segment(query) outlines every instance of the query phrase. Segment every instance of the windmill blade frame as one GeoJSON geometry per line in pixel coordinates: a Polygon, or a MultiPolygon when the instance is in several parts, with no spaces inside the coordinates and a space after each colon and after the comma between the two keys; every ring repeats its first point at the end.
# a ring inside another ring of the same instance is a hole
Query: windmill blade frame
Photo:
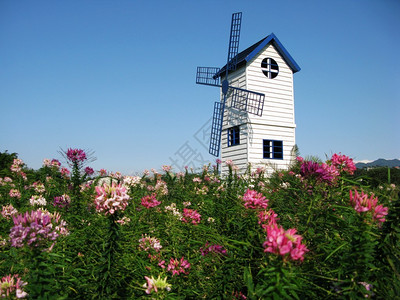
{"type": "Polygon", "coordinates": [[[220,87],[222,92],[223,98],[220,102],[215,102],[214,107],[212,124],[209,151],[210,154],[218,157],[220,152],[222,131],[225,106],[227,102],[228,90],[232,90],[232,101],[229,103],[230,107],[250,113],[255,115],[262,116],[265,96],[264,94],[251,91],[231,86],[228,80],[229,72],[236,70],[237,66],[240,35],[241,28],[242,12],[232,14],[229,44],[228,51],[227,63],[222,72],[222,73],[226,72],[224,78],[221,73],[221,69],[216,67],[197,67],[196,79],[196,83],[199,84],[220,87]]]}
{"type": "Polygon", "coordinates": [[[242,14],[243,13],[240,12],[232,14],[231,28],[230,33],[230,37],[228,51],[227,65],[226,72],[226,79],[229,71],[233,71],[236,70],[237,62],[237,57],[239,46],[240,35],[241,25],[242,14]]]}
{"type": "Polygon", "coordinates": [[[219,154],[221,139],[223,121],[223,117],[225,106],[225,101],[221,102],[215,102],[214,105],[213,119],[212,122],[211,133],[210,140],[209,153],[217,157],[219,156],[219,154]]]}
{"type": "Polygon", "coordinates": [[[196,84],[200,84],[212,86],[221,87],[220,78],[219,76],[215,76],[219,71],[220,73],[220,68],[216,67],[197,67],[196,78],[196,84]]]}
{"type": "Polygon", "coordinates": [[[229,89],[233,90],[232,97],[231,107],[256,115],[261,117],[262,115],[264,105],[265,95],[262,93],[252,91],[240,88],[230,86],[229,89]]]}

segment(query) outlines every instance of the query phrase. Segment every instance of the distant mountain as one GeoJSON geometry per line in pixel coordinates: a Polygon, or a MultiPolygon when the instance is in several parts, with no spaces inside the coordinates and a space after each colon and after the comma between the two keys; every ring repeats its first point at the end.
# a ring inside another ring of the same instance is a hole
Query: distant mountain
{"type": "Polygon", "coordinates": [[[396,167],[400,167],[400,160],[398,159],[387,160],[381,158],[374,161],[366,163],[364,162],[359,162],[355,164],[357,168],[362,169],[362,168],[377,167],[391,167],[389,168],[396,167]]]}

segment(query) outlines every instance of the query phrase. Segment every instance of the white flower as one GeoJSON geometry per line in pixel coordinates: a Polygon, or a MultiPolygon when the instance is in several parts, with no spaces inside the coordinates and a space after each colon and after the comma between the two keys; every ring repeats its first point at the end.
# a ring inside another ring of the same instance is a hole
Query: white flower
{"type": "Polygon", "coordinates": [[[30,204],[33,206],[37,205],[40,206],[45,206],[47,203],[46,199],[42,196],[41,195],[39,196],[35,195],[30,198],[30,204]]]}

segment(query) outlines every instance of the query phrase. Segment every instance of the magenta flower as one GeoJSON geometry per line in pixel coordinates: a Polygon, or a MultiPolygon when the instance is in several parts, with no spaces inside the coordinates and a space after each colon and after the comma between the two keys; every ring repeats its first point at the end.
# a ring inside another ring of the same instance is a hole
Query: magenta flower
{"type": "Polygon", "coordinates": [[[15,275],[8,274],[10,275],[5,276],[1,279],[0,286],[0,298],[6,298],[6,297],[10,299],[13,298],[14,291],[15,293],[15,297],[19,299],[27,297],[28,295],[24,290],[23,292],[23,288],[27,283],[23,281],[22,281],[18,274],[13,274],[15,275]]]}
{"type": "Polygon", "coordinates": [[[388,208],[386,207],[381,206],[383,205],[379,205],[374,208],[373,216],[373,220],[382,223],[386,221],[385,217],[388,213],[388,208]]]}
{"type": "Polygon", "coordinates": [[[280,219],[276,217],[279,216],[271,209],[269,210],[260,211],[258,215],[258,222],[265,230],[266,228],[266,226],[275,225],[277,224],[277,220],[279,220],[280,219]]]}
{"type": "Polygon", "coordinates": [[[266,240],[263,244],[264,252],[275,253],[273,254],[281,255],[285,260],[289,259],[295,260],[299,260],[303,261],[305,252],[309,251],[304,244],[301,244],[302,240],[301,236],[296,234],[297,230],[295,229],[289,229],[285,231],[282,226],[274,225],[266,226],[267,235],[266,240]]]}
{"type": "Polygon", "coordinates": [[[209,244],[207,241],[206,244],[205,243],[204,248],[200,248],[201,255],[204,256],[210,253],[213,253],[225,255],[227,254],[226,248],[225,250],[224,247],[220,245],[215,244],[209,245],[209,244]]]}
{"type": "Polygon", "coordinates": [[[86,167],[84,170],[86,174],[90,176],[90,175],[94,174],[94,172],[93,168],[89,167],[86,167]]]}
{"type": "Polygon", "coordinates": [[[266,209],[268,205],[269,200],[260,193],[257,193],[259,192],[253,190],[247,189],[246,193],[244,194],[243,199],[245,202],[244,206],[247,208],[254,209],[266,209]]]}
{"type": "Polygon", "coordinates": [[[303,177],[308,178],[313,177],[317,179],[317,180],[321,182],[325,182],[329,184],[332,184],[336,180],[339,175],[339,171],[337,170],[335,166],[328,166],[330,165],[324,163],[320,164],[318,162],[308,161],[302,161],[302,164],[300,168],[300,173],[303,177]]]}
{"type": "Polygon", "coordinates": [[[184,208],[183,210],[183,214],[182,221],[186,223],[188,223],[190,222],[195,225],[199,224],[201,221],[201,216],[197,211],[192,209],[184,208]]]}
{"type": "Polygon", "coordinates": [[[338,177],[339,176],[339,172],[336,168],[335,166],[322,163],[318,169],[316,170],[316,174],[320,175],[319,176],[319,180],[329,183],[333,183],[338,177]]]}
{"type": "Polygon", "coordinates": [[[66,223],[58,213],[51,214],[47,212],[39,210],[28,212],[13,217],[14,226],[11,228],[10,232],[11,246],[16,247],[30,246],[32,247],[45,246],[49,241],[53,241],[53,244],[50,248],[51,249],[56,239],[61,235],[68,235],[69,233],[66,227],[66,223]]]}
{"type": "Polygon", "coordinates": [[[67,151],[66,155],[68,159],[72,162],[82,162],[86,160],[87,158],[86,153],[81,149],[72,149],[70,147],[67,151]]]}
{"type": "Polygon", "coordinates": [[[356,167],[352,159],[347,156],[339,154],[339,155],[335,153],[336,154],[333,154],[330,161],[332,165],[336,167],[340,172],[341,173],[347,173],[351,175],[355,173],[354,172],[356,169],[356,167]]]}
{"type": "Polygon", "coordinates": [[[60,161],[56,159],[52,159],[51,162],[51,166],[56,167],[58,169],[61,165],[60,161]]]}
{"type": "Polygon", "coordinates": [[[69,205],[71,201],[70,197],[66,194],[64,194],[61,196],[54,197],[53,206],[63,208],[69,206],[69,205]]]}
{"type": "Polygon", "coordinates": [[[166,270],[171,272],[173,276],[175,275],[184,274],[188,274],[188,270],[189,270],[191,266],[189,262],[182,257],[179,262],[177,259],[175,259],[171,258],[167,268],[168,269],[166,270]]]}
{"type": "Polygon", "coordinates": [[[129,196],[126,192],[126,188],[121,185],[122,184],[117,184],[113,181],[112,185],[108,185],[105,183],[101,186],[97,186],[95,187],[97,195],[95,199],[96,209],[99,212],[105,212],[105,215],[109,214],[113,214],[117,211],[124,211],[128,204],[129,196]]]}
{"type": "Polygon", "coordinates": [[[161,201],[159,201],[156,199],[156,195],[154,192],[153,194],[145,196],[142,198],[141,199],[141,205],[148,209],[154,207],[155,207],[161,204],[161,201]]]}

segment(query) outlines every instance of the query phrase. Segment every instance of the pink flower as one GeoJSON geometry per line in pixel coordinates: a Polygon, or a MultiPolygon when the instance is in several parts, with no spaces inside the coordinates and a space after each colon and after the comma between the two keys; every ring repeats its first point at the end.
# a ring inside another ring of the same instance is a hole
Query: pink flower
{"type": "Polygon", "coordinates": [[[258,219],[259,219],[258,223],[261,224],[264,229],[266,229],[266,226],[272,225],[276,225],[277,223],[276,221],[280,219],[276,217],[278,216],[271,208],[269,211],[263,210],[265,211],[260,211],[258,215],[258,219]]]}
{"type": "Polygon", "coordinates": [[[13,163],[10,168],[11,171],[17,173],[21,172],[22,168],[20,167],[24,164],[23,161],[20,159],[15,159],[14,158],[13,163]]]}
{"type": "Polygon", "coordinates": [[[356,167],[352,159],[347,156],[339,154],[339,155],[335,153],[336,154],[333,154],[330,161],[332,165],[336,167],[340,172],[341,173],[347,173],[351,175],[355,173],[354,172],[356,169],[356,167]]]}
{"type": "Polygon", "coordinates": [[[12,204],[8,204],[10,205],[2,206],[2,210],[1,215],[5,218],[9,220],[12,216],[18,213],[18,211],[14,208],[12,204]]]}
{"type": "Polygon", "coordinates": [[[148,252],[151,250],[155,250],[153,251],[158,252],[161,250],[162,246],[157,238],[147,236],[147,235],[142,236],[142,237],[139,241],[139,246],[141,250],[148,252]]]}
{"type": "Polygon", "coordinates": [[[13,198],[17,198],[19,199],[21,198],[21,194],[19,190],[17,189],[10,189],[9,194],[9,196],[13,198]]]}
{"type": "Polygon", "coordinates": [[[353,191],[350,190],[350,202],[351,204],[358,213],[369,211],[376,205],[378,199],[373,197],[375,196],[373,195],[372,194],[370,198],[368,198],[368,194],[366,194],[362,191],[360,195],[357,190],[354,190],[354,194],[353,196],[353,191]]]}
{"type": "Polygon", "coordinates": [[[241,292],[234,291],[233,293],[232,291],[232,300],[236,299],[240,299],[244,300],[248,298],[241,292]]]}
{"type": "Polygon", "coordinates": [[[14,291],[15,293],[15,297],[18,298],[24,298],[28,296],[28,295],[24,290],[23,292],[23,288],[27,283],[23,281],[22,281],[18,274],[13,274],[15,275],[8,274],[10,275],[5,276],[1,279],[0,286],[0,298],[12,298],[14,291]]]}
{"type": "Polygon", "coordinates": [[[265,248],[264,252],[275,253],[273,254],[281,255],[285,260],[289,258],[293,260],[299,260],[303,261],[305,252],[309,251],[304,244],[301,244],[302,238],[301,236],[296,234],[297,230],[295,229],[289,229],[285,231],[282,226],[274,225],[266,226],[267,235],[266,240],[263,244],[264,249],[265,248]]]}
{"type": "Polygon", "coordinates": [[[129,223],[131,220],[131,219],[125,216],[120,219],[115,221],[117,223],[121,225],[125,225],[129,223]]]}
{"type": "Polygon", "coordinates": [[[167,268],[168,269],[166,270],[171,272],[173,276],[175,275],[184,274],[188,274],[188,268],[189,270],[191,266],[189,262],[182,257],[179,262],[177,259],[175,259],[171,258],[167,268]]]}
{"type": "Polygon", "coordinates": [[[147,208],[148,209],[154,207],[155,207],[161,204],[161,201],[159,201],[156,199],[156,195],[154,192],[153,194],[145,196],[142,198],[141,199],[141,205],[147,208]]]}
{"type": "Polygon", "coordinates": [[[319,164],[318,162],[310,161],[302,161],[301,167],[300,168],[300,172],[303,177],[308,178],[313,177],[317,179],[317,180],[321,182],[325,182],[329,184],[331,184],[336,180],[339,175],[339,171],[337,170],[335,166],[331,166],[327,164],[323,163],[324,164],[319,164]]]}
{"type": "Polygon", "coordinates": [[[316,173],[319,174],[319,179],[328,183],[332,183],[336,180],[339,175],[339,171],[337,169],[334,165],[330,165],[323,163],[320,166],[320,168],[316,170],[316,173]]]}
{"type": "Polygon", "coordinates": [[[213,253],[225,255],[227,254],[226,248],[225,250],[223,246],[214,244],[210,245],[209,244],[207,241],[206,244],[205,243],[204,248],[200,248],[201,255],[204,256],[210,253],[213,253]]]}
{"type": "Polygon", "coordinates": [[[52,159],[50,165],[51,163],[51,166],[55,167],[57,170],[61,165],[61,163],[56,159],[52,159]]]}
{"type": "Polygon", "coordinates": [[[70,172],[67,168],[63,167],[60,171],[62,176],[67,177],[70,175],[70,172]]]}
{"type": "Polygon", "coordinates": [[[94,174],[94,170],[90,167],[86,167],[84,171],[85,171],[86,174],[90,176],[90,175],[94,174]]]}
{"type": "Polygon", "coordinates": [[[196,183],[201,183],[202,181],[202,179],[198,177],[194,177],[196,178],[193,178],[193,182],[196,183]]]}
{"type": "Polygon", "coordinates": [[[243,199],[245,202],[244,206],[247,208],[256,209],[266,209],[268,205],[269,200],[260,193],[257,192],[253,190],[247,189],[246,193],[244,194],[243,199]]]}
{"type": "Polygon", "coordinates": [[[126,188],[121,185],[122,184],[117,184],[113,181],[112,185],[108,185],[105,183],[101,186],[96,186],[97,197],[95,198],[96,210],[99,212],[105,212],[105,215],[109,214],[113,214],[117,211],[124,211],[128,204],[129,196],[126,192],[126,188]]]}
{"type": "Polygon", "coordinates": [[[158,266],[164,269],[165,269],[165,260],[160,260],[158,264],[158,266]]]}
{"type": "Polygon", "coordinates": [[[388,208],[378,204],[378,198],[373,195],[372,193],[370,197],[362,191],[360,195],[357,190],[352,191],[350,189],[349,195],[350,193],[350,203],[358,213],[362,213],[371,212],[372,214],[372,219],[377,222],[381,223],[385,222],[385,217],[388,213],[388,208]]]}
{"type": "Polygon", "coordinates": [[[146,289],[146,293],[149,294],[151,294],[152,290],[154,289],[154,290],[157,294],[158,290],[156,285],[154,285],[154,279],[152,278],[150,278],[146,276],[144,276],[147,282],[147,285],[143,287],[147,287],[146,289]]]}
{"type": "Polygon", "coordinates": [[[82,162],[86,160],[87,159],[86,154],[82,149],[73,149],[69,148],[67,151],[66,155],[68,159],[72,162],[82,162]]]}
{"type": "Polygon", "coordinates": [[[143,286],[147,290],[145,291],[147,294],[151,294],[153,290],[157,293],[160,290],[165,290],[170,291],[171,289],[171,284],[168,284],[167,281],[167,277],[166,277],[162,279],[160,275],[157,278],[145,276],[146,282],[143,286]]]}
{"type": "Polygon", "coordinates": [[[71,200],[69,196],[67,194],[63,194],[63,195],[56,197],[54,197],[53,206],[63,208],[69,206],[71,200]]]}
{"type": "MultiPolygon", "coordinates": [[[[36,247],[44,245],[49,241],[54,241],[61,235],[69,235],[68,231],[66,227],[66,223],[58,213],[51,214],[48,212],[44,212],[40,210],[28,212],[13,217],[14,226],[11,228],[10,233],[11,245],[14,247],[32,246],[36,247]]],[[[50,247],[51,249],[54,244],[50,247]]]]}
{"type": "Polygon", "coordinates": [[[388,213],[388,208],[386,207],[381,206],[383,205],[379,205],[374,208],[373,219],[374,221],[378,221],[378,222],[382,223],[386,221],[385,217],[388,213]]]}
{"type": "Polygon", "coordinates": [[[35,182],[32,185],[32,186],[37,193],[44,193],[46,191],[45,188],[44,184],[39,181],[35,182]]]}
{"type": "Polygon", "coordinates": [[[166,195],[168,194],[168,190],[166,182],[162,181],[164,180],[158,179],[156,185],[155,184],[154,188],[159,195],[166,195]]]}
{"type": "Polygon", "coordinates": [[[184,208],[183,210],[183,214],[182,221],[186,223],[188,223],[190,222],[195,225],[199,224],[201,221],[201,216],[196,210],[184,208]]]}
{"type": "Polygon", "coordinates": [[[228,166],[233,167],[234,165],[233,161],[231,160],[226,160],[225,164],[228,166]]]}
{"type": "Polygon", "coordinates": [[[172,166],[167,165],[163,165],[162,167],[163,171],[167,173],[171,171],[172,167],[172,166]]]}

